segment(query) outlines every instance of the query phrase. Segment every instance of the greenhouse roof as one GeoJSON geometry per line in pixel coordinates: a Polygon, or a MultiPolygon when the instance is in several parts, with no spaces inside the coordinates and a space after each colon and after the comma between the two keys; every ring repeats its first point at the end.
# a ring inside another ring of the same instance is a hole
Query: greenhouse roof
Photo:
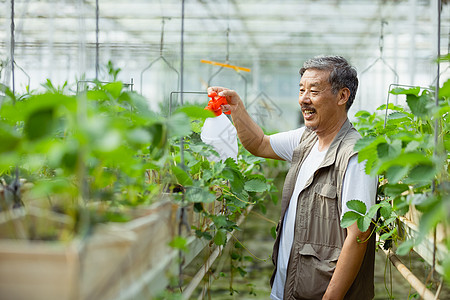
{"type": "MultiPolygon", "coordinates": [[[[413,44],[418,57],[432,56],[433,42],[437,38],[433,35],[437,24],[437,11],[433,1],[370,1],[366,0],[278,1],[211,1],[185,1],[184,40],[187,55],[225,57],[228,49],[230,59],[252,59],[289,61],[321,53],[337,52],[350,57],[372,57],[378,54],[381,32],[383,28],[385,57],[408,57],[413,44]]],[[[132,54],[160,50],[162,23],[164,19],[164,51],[178,52],[181,39],[181,19],[182,9],[180,0],[130,1],[119,0],[111,1],[99,0],[99,42],[105,46],[122,49],[129,48],[132,54]]],[[[79,42],[96,43],[96,0],[74,1],[60,1],[52,0],[30,1],[15,1],[16,47],[36,48],[52,46],[63,52],[66,47],[77,46],[79,42]]],[[[10,9],[9,1],[3,1],[0,19],[3,28],[9,29],[10,9]]],[[[444,7],[443,29],[442,34],[444,38],[448,36],[448,9],[444,7]]],[[[7,43],[9,30],[5,30],[0,33],[3,49],[7,43]]]]}
{"type": "MultiPolygon", "coordinates": [[[[104,65],[111,60],[130,76],[136,78],[153,59],[163,56],[179,71],[181,52],[190,74],[201,78],[202,85],[217,68],[210,65],[206,75],[200,60],[208,60],[252,69],[247,80],[255,91],[272,84],[269,94],[282,97],[284,77],[275,78],[264,78],[269,73],[276,77],[279,72],[296,73],[304,60],[320,54],[332,54],[346,56],[362,75],[377,62],[382,65],[369,71],[371,75],[361,81],[386,89],[389,81],[428,86],[436,82],[436,64],[438,37],[438,17],[437,0],[378,0],[281,0],[277,1],[259,0],[238,1],[234,0],[185,0],[183,17],[182,0],[138,0],[134,1],[116,0],[45,0],[35,1],[25,0],[0,2],[0,77],[2,82],[7,83],[10,77],[7,70],[11,56],[11,21],[14,21],[14,58],[16,63],[27,76],[38,77],[40,83],[46,79],[62,81],[83,76],[92,77],[96,65],[104,65]],[[14,3],[14,20],[10,17],[14,3]],[[183,53],[181,50],[183,28],[183,53]]],[[[440,36],[441,54],[448,54],[450,29],[450,5],[446,1],[442,1],[440,36]]],[[[443,80],[449,77],[448,64],[442,63],[443,80]]],[[[385,94],[384,90],[377,95],[380,100],[385,94]]],[[[200,83],[187,89],[198,89],[200,83]]],[[[374,96],[370,93],[364,97],[374,96]]]]}

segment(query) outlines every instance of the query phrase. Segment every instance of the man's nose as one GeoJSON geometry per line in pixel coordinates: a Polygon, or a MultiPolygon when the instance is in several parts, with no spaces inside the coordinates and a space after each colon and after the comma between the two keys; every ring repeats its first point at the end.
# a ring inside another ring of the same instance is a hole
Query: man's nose
{"type": "Polygon", "coordinates": [[[302,92],[304,93],[299,93],[299,104],[306,103],[311,103],[310,96],[309,92],[307,91],[302,92]]]}

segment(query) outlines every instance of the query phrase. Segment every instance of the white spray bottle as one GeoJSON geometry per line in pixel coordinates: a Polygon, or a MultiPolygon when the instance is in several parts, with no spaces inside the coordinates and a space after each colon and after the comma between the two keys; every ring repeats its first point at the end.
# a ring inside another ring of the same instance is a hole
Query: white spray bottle
{"type": "MultiPolygon", "coordinates": [[[[237,132],[234,126],[227,117],[222,112],[221,105],[227,104],[225,97],[218,96],[216,92],[212,92],[207,95],[212,99],[208,102],[208,106],[204,108],[210,110],[215,113],[216,117],[206,119],[201,131],[201,140],[205,143],[212,146],[219,155],[219,157],[213,155],[207,159],[213,161],[224,161],[230,157],[237,161],[238,146],[237,141],[237,132]]],[[[230,114],[230,112],[226,112],[225,114],[230,114]]]]}

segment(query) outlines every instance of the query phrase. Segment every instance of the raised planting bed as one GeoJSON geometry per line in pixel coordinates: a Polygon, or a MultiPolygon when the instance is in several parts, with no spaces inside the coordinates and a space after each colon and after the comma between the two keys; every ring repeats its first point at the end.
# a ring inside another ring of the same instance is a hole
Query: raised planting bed
{"type": "MultiPolygon", "coordinates": [[[[52,228],[54,237],[59,227],[62,231],[70,220],[64,216],[33,208],[28,210],[15,210],[1,213],[0,222],[0,294],[7,299],[128,299],[132,296],[141,295],[153,296],[164,289],[167,283],[166,272],[175,262],[178,252],[167,245],[178,233],[178,222],[179,206],[169,201],[161,201],[147,208],[135,209],[130,213],[135,216],[129,222],[98,224],[87,238],[83,239],[76,238],[66,242],[29,240],[29,232],[46,233],[48,228],[52,228]]],[[[200,251],[207,243],[186,232],[191,257],[200,251]]],[[[192,207],[187,207],[188,219],[194,223],[192,207]]]]}
{"type": "MultiPolygon", "coordinates": [[[[444,272],[444,269],[442,265],[444,261],[448,256],[448,249],[445,243],[449,233],[449,229],[444,224],[440,223],[436,226],[436,238],[431,234],[427,236],[419,243],[414,245],[413,249],[418,254],[431,266],[435,265],[436,271],[443,276],[444,272]],[[435,259],[435,264],[433,264],[433,256],[435,259]]],[[[422,213],[417,210],[413,205],[411,205],[408,212],[404,217],[400,217],[400,220],[402,227],[407,239],[415,239],[419,237],[419,224],[422,213]]]]}

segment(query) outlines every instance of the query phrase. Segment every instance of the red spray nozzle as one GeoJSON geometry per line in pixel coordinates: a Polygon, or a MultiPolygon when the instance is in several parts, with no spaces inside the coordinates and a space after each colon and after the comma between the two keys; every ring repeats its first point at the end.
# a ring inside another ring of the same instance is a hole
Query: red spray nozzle
{"type": "MultiPolygon", "coordinates": [[[[213,91],[208,94],[208,95],[211,99],[208,103],[208,104],[205,108],[215,113],[216,116],[219,116],[222,112],[221,105],[223,105],[227,104],[226,98],[222,96],[218,96],[216,92],[213,91]]],[[[225,114],[231,114],[230,110],[229,112],[225,112],[225,114]]]]}

